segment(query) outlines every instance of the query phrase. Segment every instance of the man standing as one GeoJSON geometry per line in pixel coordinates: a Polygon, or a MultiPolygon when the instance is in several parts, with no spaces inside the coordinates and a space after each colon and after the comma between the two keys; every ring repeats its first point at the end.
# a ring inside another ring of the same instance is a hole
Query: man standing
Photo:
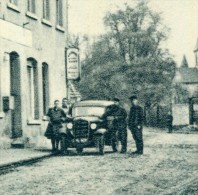
{"type": "Polygon", "coordinates": [[[59,106],[59,100],[55,100],[54,103],[54,107],[49,109],[47,115],[49,118],[50,119],[48,127],[52,128],[50,132],[49,134],[48,132],[48,138],[52,139],[51,140],[52,146],[52,150],[53,152],[58,150],[59,144],[59,142],[61,138],[60,133],[59,131],[62,126],[63,121],[64,121],[66,116],[63,110],[59,106]]]}
{"type": "Polygon", "coordinates": [[[67,98],[63,98],[62,101],[62,108],[64,111],[66,115],[66,116],[70,116],[71,112],[71,106],[68,99],[67,98]]]}
{"type": "Polygon", "coordinates": [[[143,128],[143,120],[144,118],[143,113],[143,109],[138,105],[138,101],[137,96],[131,96],[129,99],[131,100],[132,106],[130,110],[128,125],[131,132],[134,140],[135,140],[137,150],[134,152],[132,153],[142,155],[143,153],[143,132],[142,134],[143,128]]]}
{"type": "Polygon", "coordinates": [[[172,133],[172,130],[173,126],[172,128],[173,124],[172,126],[173,121],[173,117],[170,111],[169,111],[167,116],[166,119],[167,126],[168,130],[168,133],[172,133]]]}
{"type": "Polygon", "coordinates": [[[112,124],[110,129],[111,133],[112,148],[114,152],[117,152],[117,140],[121,141],[122,148],[121,149],[121,153],[125,153],[127,150],[127,125],[126,120],[127,114],[125,110],[125,109],[120,106],[120,100],[117,98],[113,98],[114,104],[108,107],[107,110],[107,112],[102,116],[108,119],[110,117],[112,121],[111,122],[112,124]],[[118,138],[117,136],[118,133],[118,138]]]}

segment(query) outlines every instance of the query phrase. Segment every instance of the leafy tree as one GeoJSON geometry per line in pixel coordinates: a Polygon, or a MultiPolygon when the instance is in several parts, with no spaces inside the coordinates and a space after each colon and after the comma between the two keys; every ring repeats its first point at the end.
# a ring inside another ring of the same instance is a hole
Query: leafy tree
{"type": "Polygon", "coordinates": [[[92,46],[90,57],[85,59],[82,63],[82,79],[79,84],[79,88],[83,96],[88,99],[97,98],[103,99],[106,98],[118,97],[124,101],[125,101],[133,94],[137,94],[146,107],[150,107],[159,103],[166,96],[170,96],[170,87],[175,71],[175,63],[167,50],[161,48],[161,43],[167,40],[168,28],[162,25],[162,20],[159,14],[150,10],[146,2],[139,3],[133,8],[126,5],[125,10],[119,10],[115,13],[107,13],[104,19],[105,24],[108,29],[105,35],[100,36],[96,42],[92,46]]]}

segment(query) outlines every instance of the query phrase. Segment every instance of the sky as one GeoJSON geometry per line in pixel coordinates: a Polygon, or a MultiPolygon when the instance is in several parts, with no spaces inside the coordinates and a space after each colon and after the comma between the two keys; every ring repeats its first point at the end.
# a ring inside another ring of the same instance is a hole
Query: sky
{"type": "MultiPolygon", "coordinates": [[[[155,11],[160,12],[163,19],[163,24],[164,24],[171,29],[169,35],[169,37],[164,46],[169,49],[171,54],[174,55],[174,58],[178,66],[180,65],[184,54],[185,54],[190,67],[195,66],[195,58],[193,50],[194,50],[198,37],[198,0],[149,0],[149,7],[155,11]]],[[[128,5],[134,5],[135,0],[69,0],[69,33],[74,34],[87,34],[90,36],[96,36],[105,33],[105,27],[103,22],[103,18],[106,12],[111,11],[116,11],[119,7],[123,8],[126,1],[128,5]]]]}

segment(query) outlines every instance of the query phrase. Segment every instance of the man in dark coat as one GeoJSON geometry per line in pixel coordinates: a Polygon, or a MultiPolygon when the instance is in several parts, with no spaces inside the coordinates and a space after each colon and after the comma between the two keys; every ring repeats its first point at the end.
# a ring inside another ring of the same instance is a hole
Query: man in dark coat
{"type": "Polygon", "coordinates": [[[134,152],[132,153],[137,154],[143,154],[143,133],[142,135],[143,128],[143,118],[144,120],[143,109],[138,105],[138,101],[137,96],[131,96],[130,98],[132,105],[131,109],[130,110],[129,118],[128,122],[128,126],[132,134],[133,138],[135,141],[137,150],[134,152]]]}
{"type": "Polygon", "coordinates": [[[60,138],[60,133],[59,131],[62,126],[63,121],[64,121],[66,116],[63,110],[59,106],[59,100],[55,100],[54,103],[54,107],[49,109],[47,115],[49,118],[50,119],[49,122],[48,128],[49,128],[46,132],[47,136],[45,136],[51,139],[52,147],[52,151],[57,151],[58,149],[59,144],[61,137],[60,138]]]}
{"type": "Polygon", "coordinates": [[[110,128],[111,134],[112,148],[114,152],[117,152],[117,140],[121,141],[122,148],[121,149],[121,153],[125,153],[127,150],[127,125],[126,120],[127,114],[124,108],[121,107],[119,101],[121,101],[117,98],[114,98],[113,100],[115,104],[112,105],[108,107],[106,112],[103,116],[103,118],[107,118],[107,121],[110,116],[113,119],[110,119],[112,124],[110,128]]]}
{"type": "Polygon", "coordinates": [[[168,114],[166,118],[167,127],[168,129],[168,133],[172,133],[172,130],[173,126],[172,128],[173,124],[172,126],[173,120],[173,115],[172,117],[171,112],[168,112],[168,114]]]}

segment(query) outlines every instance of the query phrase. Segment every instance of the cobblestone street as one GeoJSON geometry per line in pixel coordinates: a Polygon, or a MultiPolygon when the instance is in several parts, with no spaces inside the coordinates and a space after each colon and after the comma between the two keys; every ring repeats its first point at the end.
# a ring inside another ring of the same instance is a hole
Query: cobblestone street
{"type": "Polygon", "coordinates": [[[198,134],[168,134],[165,132],[159,132],[149,129],[145,129],[145,155],[133,157],[130,152],[134,149],[134,144],[129,133],[128,154],[111,153],[111,148],[106,147],[104,156],[99,156],[94,149],[86,149],[81,156],[77,155],[75,151],[71,150],[69,156],[60,156],[51,158],[30,166],[21,167],[11,173],[0,176],[1,187],[0,194],[7,194],[11,195],[18,194],[40,194],[44,195],[51,194],[100,194],[183,194],[196,194],[198,184],[197,177],[198,169],[197,165],[198,159],[197,153],[198,149],[198,134]]]}

